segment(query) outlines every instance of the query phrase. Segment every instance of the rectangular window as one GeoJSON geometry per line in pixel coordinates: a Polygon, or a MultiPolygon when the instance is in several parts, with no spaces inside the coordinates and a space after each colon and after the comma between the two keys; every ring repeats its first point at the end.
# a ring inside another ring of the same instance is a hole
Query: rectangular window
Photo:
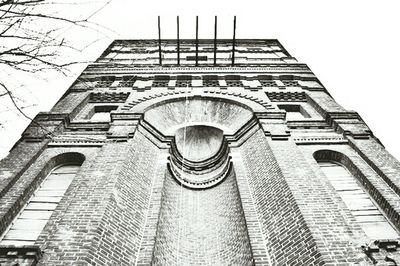
{"type": "Polygon", "coordinates": [[[110,112],[117,109],[119,107],[115,106],[106,105],[104,106],[95,106],[93,111],[93,115],[90,118],[91,121],[98,122],[107,122],[111,121],[110,112]]]}
{"type": "Polygon", "coordinates": [[[286,120],[302,120],[306,118],[308,118],[311,116],[299,105],[291,105],[287,104],[289,105],[278,105],[278,108],[286,111],[286,120]]]}

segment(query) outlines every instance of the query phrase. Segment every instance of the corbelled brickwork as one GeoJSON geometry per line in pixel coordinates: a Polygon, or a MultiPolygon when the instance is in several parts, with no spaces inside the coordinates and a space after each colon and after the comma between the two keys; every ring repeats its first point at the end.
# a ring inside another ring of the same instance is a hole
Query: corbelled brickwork
{"type": "Polygon", "coordinates": [[[231,40],[208,40],[181,40],[179,51],[175,40],[162,40],[160,47],[157,40],[118,40],[113,42],[95,62],[89,65],[49,112],[39,113],[7,156],[0,163],[0,265],[175,265],[380,265],[391,266],[400,264],[400,163],[388,153],[357,113],[343,108],[334,100],[308,67],[291,56],[277,40],[236,40],[234,51],[231,40]],[[64,190],[66,175],[73,182],[64,190]],[[72,173],[67,171],[71,165],[76,170],[72,173]],[[39,238],[30,231],[41,232],[39,238]]]}

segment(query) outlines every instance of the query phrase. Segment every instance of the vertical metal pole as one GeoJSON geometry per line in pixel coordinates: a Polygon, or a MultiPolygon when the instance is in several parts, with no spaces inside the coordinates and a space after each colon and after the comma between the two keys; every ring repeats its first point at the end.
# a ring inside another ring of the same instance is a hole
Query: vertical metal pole
{"type": "Polygon", "coordinates": [[[196,16],[196,51],[195,62],[196,62],[195,64],[197,67],[198,63],[198,16],[196,16]]]}
{"type": "Polygon", "coordinates": [[[217,16],[215,16],[215,20],[214,35],[214,65],[216,65],[216,61],[217,47],[217,16]]]}
{"type": "Polygon", "coordinates": [[[235,53],[236,37],[236,16],[234,16],[234,22],[233,37],[232,52],[232,66],[234,66],[235,62],[235,53]]]}
{"type": "Polygon", "coordinates": [[[160,16],[158,16],[158,29],[159,45],[159,64],[162,65],[162,59],[161,44],[161,31],[160,20],[160,16]]]}
{"type": "Polygon", "coordinates": [[[180,44],[179,29],[179,16],[177,16],[177,64],[180,65],[180,44]]]}

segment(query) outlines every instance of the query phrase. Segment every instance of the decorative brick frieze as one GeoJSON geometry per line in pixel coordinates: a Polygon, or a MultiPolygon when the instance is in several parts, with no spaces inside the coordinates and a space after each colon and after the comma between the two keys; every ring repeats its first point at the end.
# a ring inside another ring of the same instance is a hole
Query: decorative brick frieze
{"type": "Polygon", "coordinates": [[[267,95],[269,99],[273,102],[306,102],[307,100],[305,92],[266,92],[267,95]]]}
{"type": "Polygon", "coordinates": [[[143,119],[143,114],[137,113],[121,112],[123,113],[118,112],[115,112],[111,113],[111,121],[115,121],[119,120],[123,121],[124,120],[130,121],[128,120],[139,120],[143,119]]]}
{"type": "Polygon", "coordinates": [[[255,112],[254,114],[257,119],[277,120],[284,120],[285,118],[285,112],[281,110],[272,110],[274,111],[262,112],[255,112]]]}
{"type": "Polygon", "coordinates": [[[21,247],[9,246],[2,246],[0,249],[0,265],[9,266],[35,266],[43,255],[38,246],[25,246],[21,247]]]}
{"type": "Polygon", "coordinates": [[[66,126],[66,130],[71,131],[77,132],[82,131],[107,131],[110,127],[110,123],[105,121],[106,122],[95,122],[91,123],[85,122],[73,122],[66,126]]]}
{"type": "Polygon", "coordinates": [[[118,87],[133,87],[137,78],[135,75],[125,75],[119,80],[118,87]]]}
{"type": "Polygon", "coordinates": [[[313,130],[324,129],[331,129],[332,127],[323,120],[310,120],[308,121],[289,121],[287,122],[288,128],[293,129],[309,129],[313,130]]]}
{"type": "Polygon", "coordinates": [[[91,147],[97,147],[101,146],[105,143],[106,139],[105,132],[101,132],[79,131],[64,131],[64,132],[53,137],[48,144],[49,147],[66,147],[75,146],[82,147],[80,146],[91,147]]]}
{"type": "Polygon", "coordinates": [[[81,75],[97,74],[97,73],[105,75],[110,74],[124,74],[128,73],[137,74],[165,74],[190,73],[203,72],[235,74],[242,73],[264,73],[269,72],[286,73],[290,72],[301,73],[312,73],[308,67],[304,64],[296,63],[298,64],[272,64],[257,66],[225,66],[209,67],[205,66],[201,67],[192,67],[194,66],[186,67],[183,66],[179,67],[173,66],[169,67],[149,66],[150,65],[144,66],[130,67],[126,65],[116,65],[112,68],[109,68],[107,64],[96,64],[92,65],[85,70],[81,75]]]}
{"type": "Polygon", "coordinates": [[[327,122],[332,124],[336,120],[346,120],[350,119],[355,120],[361,120],[360,116],[355,112],[327,112],[326,117],[327,122]]]}
{"type": "Polygon", "coordinates": [[[124,103],[129,96],[129,93],[119,92],[121,93],[91,93],[90,95],[89,102],[92,103],[124,103]]]}
{"type": "Polygon", "coordinates": [[[321,137],[313,136],[303,136],[301,137],[293,137],[293,139],[296,143],[298,145],[306,145],[325,144],[347,144],[348,142],[348,140],[342,137],[332,137],[326,136],[328,137],[319,136],[321,137]]]}

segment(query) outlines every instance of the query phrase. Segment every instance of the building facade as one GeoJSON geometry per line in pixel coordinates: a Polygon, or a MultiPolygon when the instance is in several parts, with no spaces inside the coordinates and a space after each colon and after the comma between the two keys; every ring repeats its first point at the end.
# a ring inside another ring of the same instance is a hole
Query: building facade
{"type": "Polygon", "coordinates": [[[400,261],[399,243],[400,215],[400,163],[389,154],[357,113],[343,108],[336,102],[308,67],[291,56],[277,40],[234,40],[190,40],[115,40],[95,62],[89,65],[50,111],[38,114],[0,165],[0,265],[134,265],[397,265],[400,261]]]}

